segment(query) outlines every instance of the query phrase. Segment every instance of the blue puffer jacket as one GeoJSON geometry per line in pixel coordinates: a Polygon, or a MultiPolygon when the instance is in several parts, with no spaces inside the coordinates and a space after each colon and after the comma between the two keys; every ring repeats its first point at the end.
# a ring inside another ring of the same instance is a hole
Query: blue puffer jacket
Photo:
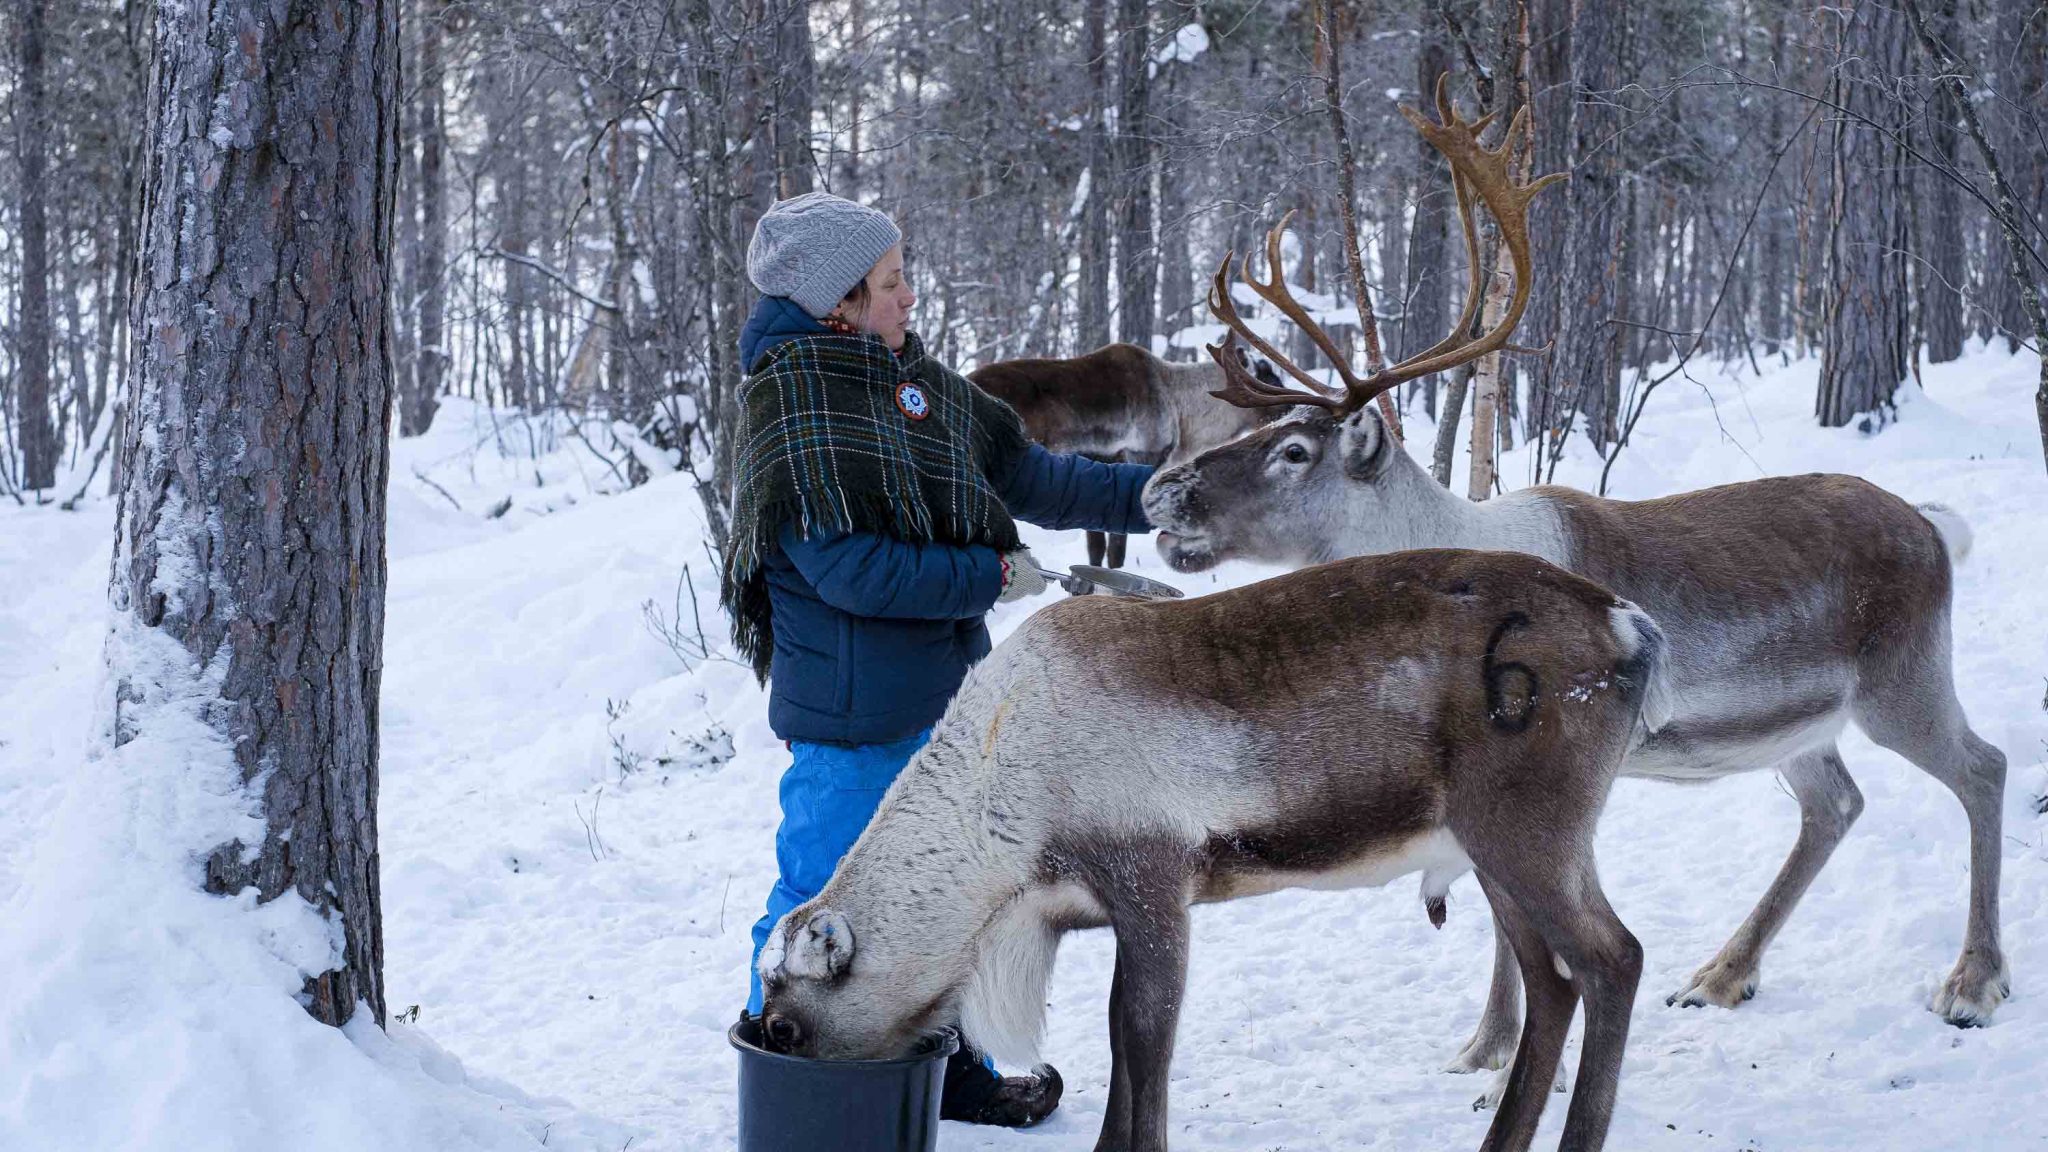
{"type": "MultiPolygon", "coordinates": [[[[863,745],[903,739],[936,723],[971,665],[989,653],[990,641],[983,619],[1001,591],[999,555],[990,547],[908,543],[882,534],[857,533],[804,540],[793,525],[783,528],[778,547],[763,557],[774,630],[769,719],[776,735],[787,740],[863,745]]],[[[1105,464],[1047,451],[1034,443],[1008,476],[988,478],[1014,518],[1055,529],[1087,529],[1135,534],[1151,531],[1138,503],[1150,466],[1105,464]]],[[[767,297],[758,302],[742,333],[741,362],[751,368],[765,352],[787,339],[826,330],[786,298],[767,297]]]]}

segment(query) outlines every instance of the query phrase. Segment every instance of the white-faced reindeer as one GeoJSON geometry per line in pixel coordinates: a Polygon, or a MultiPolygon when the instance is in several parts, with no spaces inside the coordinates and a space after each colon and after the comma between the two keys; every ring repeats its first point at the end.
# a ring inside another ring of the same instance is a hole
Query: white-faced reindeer
{"type": "MultiPolygon", "coordinates": [[[[2010,990],[1998,934],[2003,754],[1970,731],[1951,676],[1951,555],[1967,545],[1967,526],[1938,506],[1915,507],[1856,477],[1819,474],[1758,480],[1646,501],[1608,500],[1563,487],[1534,487],[1475,505],[1444,490],[1392,439],[1368,401],[1397,383],[1440,369],[1446,354],[1471,346],[1457,334],[1421,356],[1361,379],[1287,292],[1278,268],[1277,229],[1269,244],[1272,281],[1251,286],[1306,330],[1337,367],[1345,389],[1333,394],[1247,329],[1229,303],[1227,261],[1216,277],[1210,306],[1225,323],[1310,389],[1276,388],[1236,370],[1228,348],[1210,348],[1231,381],[1222,395],[1238,404],[1289,408],[1286,418],[1154,477],[1144,499],[1163,555],[1179,572],[1201,571],[1231,556],[1292,565],[1423,547],[1505,548],[1541,556],[1615,590],[1654,615],[1670,635],[1677,706],[1673,722],[1625,760],[1624,775],[1692,783],[1767,767],[1778,769],[1801,805],[1801,830],[1789,858],[1741,928],[1667,1003],[1732,1007],[1755,994],[1763,951],[1862,809],[1863,800],[1837,752],[1837,736],[1852,720],[1878,744],[1901,754],[1953,790],[1968,814],[1971,849],[1970,897],[1962,954],[1929,1006],[1959,1027],[1985,1022],[2010,990]]],[[[1505,171],[1490,155],[1455,167],[1470,252],[1473,194],[1499,216],[1517,287],[1503,322],[1485,338],[1503,347],[1529,293],[1528,237],[1505,171]]],[[[1514,1049],[1515,972],[1502,943],[1483,1021],[1451,1070],[1499,1067],[1514,1049]]],[[[1468,333],[1480,289],[1476,272],[1457,333],[1468,333]]]]}
{"type": "MultiPolygon", "coordinates": [[[[1177,463],[1271,421],[1278,413],[1226,404],[1214,398],[1226,379],[1214,363],[1180,364],[1168,362],[1131,343],[1114,343],[1077,357],[1017,359],[986,364],[969,374],[974,383],[1016,410],[1029,436],[1051,451],[1076,453],[1099,460],[1160,465],[1177,463]]],[[[1089,563],[1121,567],[1125,558],[1125,536],[1090,532],[1085,537],[1089,563]]],[[[1253,370],[1279,382],[1263,362],[1253,370]]]]}
{"type": "Polygon", "coordinates": [[[1659,723],[1668,706],[1663,639],[1651,617],[1601,587],[1531,556],[1441,549],[1347,560],[1193,600],[1154,602],[1083,596],[1039,611],[974,671],[822,892],[778,923],[761,954],[764,1038],[776,1050],[823,1058],[900,1057],[931,1029],[958,1023],[975,1044],[1013,1068],[1035,1064],[1057,941],[1069,929],[1112,925],[1117,953],[1109,1007],[1112,1074],[1098,1152],[1165,1152],[1168,1072],[1188,968],[1190,905],[1298,887],[1376,886],[1417,871],[1433,917],[1454,878],[1476,871],[1530,988],[1518,1062],[1482,1147],[1517,1152],[1530,1146],[1578,1001],[1587,1007],[1582,1058],[1561,1147],[1600,1149],[1613,1108],[1642,952],[1602,895],[1592,854],[1597,817],[1627,748],[1659,723]]]}

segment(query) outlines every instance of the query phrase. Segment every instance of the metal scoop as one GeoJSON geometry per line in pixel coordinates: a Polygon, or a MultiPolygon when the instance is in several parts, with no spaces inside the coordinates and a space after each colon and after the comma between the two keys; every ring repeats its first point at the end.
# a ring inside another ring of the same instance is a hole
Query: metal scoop
{"type": "Polygon", "coordinates": [[[1070,594],[1085,595],[1098,588],[1114,595],[1145,600],[1178,599],[1185,595],[1176,587],[1125,571],[1092,565],[1077,564],[1071,566],[1069,573],[1064,574],[1039,566],[1038,571],[1046,579],[1057,583],[1070,594]]]}

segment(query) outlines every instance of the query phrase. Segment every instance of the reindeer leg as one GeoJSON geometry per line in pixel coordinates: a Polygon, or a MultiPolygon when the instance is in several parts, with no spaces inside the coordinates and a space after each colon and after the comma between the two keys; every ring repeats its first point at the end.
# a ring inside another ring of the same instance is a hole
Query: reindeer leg
{"type": "Polygon", "coordinates": [[[1520,979],[1513,949],[1505,929],[1496,914],[1494,918],[1495,959],[1488,997],[1475,1033],[1444,1071],[1459,1074],[1503,1068],[1514,1054],[1519,1031],[1520,999],[1520,979]]]}
{"type": "Polygon", "coordinates": [[[1089,565],[1101,566],[1104,557],[1105,547],[1105,533],[1090,530],[1085,533],[1085,542],[1089,565]]]}
{"type": "Polygon", "coordinates": [[[1116,1060],[1126,1073],[1129,1119],[1128,1142],[1121,1146],[1111,1144],[1114,1110],[1106,1120],[1097,1152],[1168,1152],[1168,1075],[1186,977],[1189,940],[1189,920],[1181,876],[1159,877],[1164,883],[1127,883],[1117,892],[1110,911],[1117,938],[1117,988],[1114,1028],[1116,1060]]]}
{"type": "Polygon", "coordinates": [[[1712,960],[1701,967],[1683,989],[1667,997],[1666,1005],[1734,1007],[1755,995],[1762,954],[1863,809],[1863,797],[1844,767],[1834,744],[1799,754],[1781,768],[1781,774],[1800,804],[1801,826],[1795,846],[1761,900],[1712,960]]]}
{"type": "Polygon", "coordinates": [[[1559,1152],[1599,1152],[1604,1143],[1613,1112],[1634,1001],[1642,969],[1642,948],[1608,904],[1589,858],[1581,884],[1565,891],[1579,893],[1580,903],[1557,922],[1550,934],[1585,1007],[1586,1019],[1577,1083],[1569,1107],[1559,1152]]]}
{"type": "Polygon", "coordinates": [[[1480,1152],[1527,1152],[1547,1101],[1548,1087],[1556,1076],[1578,997],[1570,982],[1557,971],[1549,945],[1533,922],[1499,884],[1489,883],[1482,871],[1480,879],[1500,925],[1507,928],[1527,993],[1525,1020],[1519,1045],[1497,1110],[1480,1152]]]}
{"type": "Polygon", "coordinates": [[[1108,1025],[1111,1054],[1111,1069],[1104,1123],[1096,1146],[1097,1152],[1121,1152],[1131,1146],[1132,1119],[1130,1075],[1125,1053],[1126,1044],[1121,1027],[1125,990],[1124,966],[1120,958],[1115,966],[1109,998],[1108,1025]]]}
{"type": "Polygon", "coordinates": [[[1106,536],[1106,566],[1113,569],[1119,569],[1124,566],[1127,547],[1127,536],[1121,533],[1113,533],[1106,536]]]}
{"type": "Polygon", "coordinates": [[[1948,771],[1937,773],[1963,803],[1969,818],[1971,841],[1971,897],[1962,955],[1928,1006],[1949,1023],[1964,1028],[1987,1023],[1999,1004],[2010,994],[2011,985],[2000,942],[1999,882],[2002,846],[2002,803],[2007,763],[2003,753],[1966,729],[1960,742],[1949,751],[1948,771]]]}
{"type": "Polygon", "coordinates": [[[1962,954],[1928,1007],[1960,1028],[1985,1024],[2011,989],[2000,943],[1999,879],[2002,861],[2002,809],[2007,763],[2004,754],[1972,732],[1954,695],[1946,658],[1945,636],[1940,663],[1912,669],[1858,700],[1857,722],[1875,742],[1902,755],[1948,787],[1962,803],[1969,821],[1971,850],[1971,894],[1962,954]]]}

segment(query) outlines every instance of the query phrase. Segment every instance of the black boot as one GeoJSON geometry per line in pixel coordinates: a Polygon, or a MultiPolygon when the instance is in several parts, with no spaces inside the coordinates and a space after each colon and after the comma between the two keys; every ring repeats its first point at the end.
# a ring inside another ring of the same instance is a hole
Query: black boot
{"type": "Polygon", "coordinates": [[[1016,1128],[1029,1127],[1042,1121],[1057,1108],[1064,1085],[1057,1071],[1049,1065],[1039,1065],[1031,1075],[999,1077],[985,1065],[981,1054],[964,1045],[947,1061],[940,1114],[943,1119],[1016,1128]]]}

